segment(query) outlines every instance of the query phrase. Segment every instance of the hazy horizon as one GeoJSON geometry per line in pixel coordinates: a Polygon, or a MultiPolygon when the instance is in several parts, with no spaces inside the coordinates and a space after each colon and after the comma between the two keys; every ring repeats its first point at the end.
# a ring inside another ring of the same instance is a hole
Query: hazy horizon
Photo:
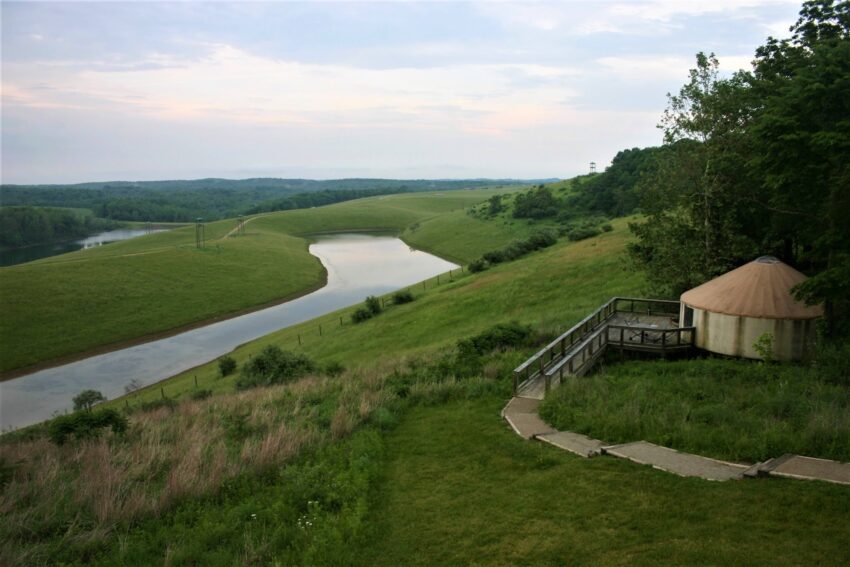
{"type": "Polygon", "coordinates": [[[797,17],[800,1],[768,0],[717,1],[709,4],[660,0],[635,2],[510,3],[506,2],[178,3],[82,3],[2,2],[2,184],[32,184],[263,177],[319,179],[364,178],[411,179],[527,179],[564,178],[587,172],[591,160],[602,170],[620,149],[660,145],[661,135],[656,126],[666,103],[665,93],[679,90],[698,51],[716,52],[725,73],[746,66],[768,35],[784,37],[797,17]]]}

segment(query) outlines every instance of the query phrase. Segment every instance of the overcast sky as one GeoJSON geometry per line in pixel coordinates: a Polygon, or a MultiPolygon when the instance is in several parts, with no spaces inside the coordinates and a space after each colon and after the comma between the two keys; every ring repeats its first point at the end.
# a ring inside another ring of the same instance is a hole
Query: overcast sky
{"type": "Polygon", "coordinates": [[[376,177],[421,178],[508,177],[520,178],[566,177],[586,172],[590,160],[606,166],[619,149],[660,144],[661,136],[656,125],[666,104],[666,93],[680,89],[698,51],[716,51],[726,72],[748,65],[756,48],[769,35],[785,37],[799,10],[799,1],[663,0],[659,1],[524,3],[489,2],[131,3],[2,3],[2,183],[41,183],[217,177],[376,177]]]}

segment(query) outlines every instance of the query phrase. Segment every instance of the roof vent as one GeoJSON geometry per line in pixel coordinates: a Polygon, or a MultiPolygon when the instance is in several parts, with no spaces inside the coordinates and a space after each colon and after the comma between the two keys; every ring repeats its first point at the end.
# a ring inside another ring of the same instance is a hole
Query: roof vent
{"type": "Polygon", "coordinates": [[[766,255],[758,258],[755,261],[759,263],[772,264],[780,263],[780,260],[773,256],[766,255]]]}

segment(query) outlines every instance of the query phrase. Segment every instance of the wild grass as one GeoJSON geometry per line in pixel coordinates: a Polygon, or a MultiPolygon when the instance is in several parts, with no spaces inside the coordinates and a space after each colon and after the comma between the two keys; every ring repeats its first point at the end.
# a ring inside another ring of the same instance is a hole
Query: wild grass
{"type": "MultiPolygon", "coordinates": [[[[90,562],[108,551],[118,533],[135,534],[140,523],[148,522],[139,534],[158,529],[158,522],[184,505],[207,507],[231,486],[266,487],[294,458],[347,438],[357,429],[375,418],[378,423],[394,421],[401,404],[443,401],[463,394],[472,382],[481,392],[508,385],[506,380],[498,380],[508,366],[516,363],[516,352],[496,355],[489,363],[502,369],[490,380],[456,378],[450,366],[443,365],[439,374],[428,360],[383,361],[368,372],[348,372],[335,377],[311,375],[291,384],[261,388],[199,400],[186,399],[176,404],[162,404],[129,413],[130,429],[123,436],[107,432],[94,439],[72,439],[61,445],[51,443],[39,428],[0,442],[0,468],[3,487],[0,496],[0,513],[5,518],[0,533],[0,561],[5,565],[90,562]]],[[[228,557],[242,545],[232,542],[228,557]]],[[[156,553],[159,546],[142,554],[156,553]]]]}
{"type": "Polygon", "coordinates": [[[759,362],[707,358],[695,360],[665,361],[636,361],[620,364],[606,364],[600,372],[586,377],[570,379],[550,394],[542,405],[541,415],[556,428],[578,432],[613,443],[645,440],[681,450],[721,459],[753,463],[790,453],[850,462],[850,387],[824,381],[817,369],[802,365],[768,365],[759,362]]]}

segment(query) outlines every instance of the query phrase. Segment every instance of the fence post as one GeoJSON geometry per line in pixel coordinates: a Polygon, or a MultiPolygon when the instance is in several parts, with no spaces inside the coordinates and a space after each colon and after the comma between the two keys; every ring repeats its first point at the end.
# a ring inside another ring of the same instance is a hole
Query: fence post
{"type": "Polygon", "coordinates": [[[339,317],[340,325],[341,327],[343,324],[343,317],[341,316],[339,317]]]}
{"type": "Polygon", "coordinates": [[[300,347],[302,344],[301,336],[302,335],[298,334],[298,343],[300,347]]]}
{"type": "Polygon", "coordinates": [[[165,399],[164,389],[165,388],[161,386],[161,395],[162,399],[165,399]]]}
{"type": "Polygon", "coordinates": [[[322,326],[323,325],[319,324],[319,335],[322,336],[323,334],[322,330],[322,326]]]}
{"type": "Polygon", "coordinates": [[[194,375],[194,380],[195,388],[198,388],[198,382],[197,375],[194,375]]]}

